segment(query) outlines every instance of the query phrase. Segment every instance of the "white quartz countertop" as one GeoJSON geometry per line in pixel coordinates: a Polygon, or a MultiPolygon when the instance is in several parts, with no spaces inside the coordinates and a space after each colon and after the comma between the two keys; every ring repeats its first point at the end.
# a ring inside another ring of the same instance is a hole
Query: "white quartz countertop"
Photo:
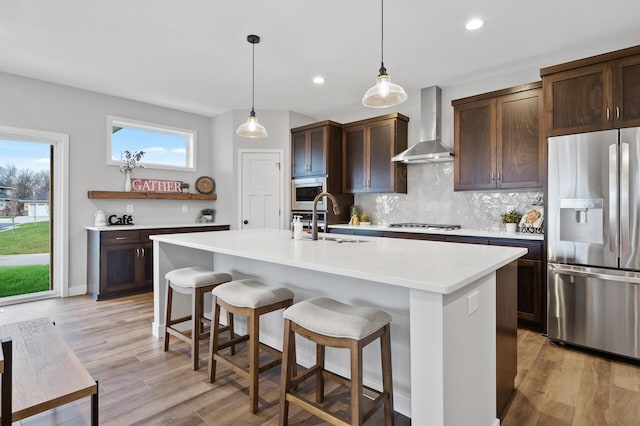
{"type": "Polygon", "coordinates": [[[197,249],[323,272],[363,279],[398,286],[445,294],[451,293],[524,255],[528,251],[523,248],[386,238],[321,234],[320,237],[339,238],[345,242],[326,240],[293,240],[288,230],[232,230],[224,231],[151,236],[151,240],[197,249]]]}
{"type": "Polygon", "coordinates": [[[426,234],[450,235],[476,237],[496,238],[517,239],[544,241],[544,235],[540,234],[516,232],[517,233],[508,233],[505,231],[485,231],[466,228],[451,230],[434,230],[415,228],[402,228],[374,225],[358,225],[339,224],[335,225],[329,225],[329,228],[361,230],[370,230],[426,234]]]}
{"type": "Polygon", "coordinates": [[[222,223],[185,223],[181,224],[156,224],[134,225],[124,225],[102,226],[85,226],[85,230],[102,231],[117,231],[128,230],[151,229],[158,229],[179,228],[192,227],[215,226],[227,226],[230,224],[222,223]]]}

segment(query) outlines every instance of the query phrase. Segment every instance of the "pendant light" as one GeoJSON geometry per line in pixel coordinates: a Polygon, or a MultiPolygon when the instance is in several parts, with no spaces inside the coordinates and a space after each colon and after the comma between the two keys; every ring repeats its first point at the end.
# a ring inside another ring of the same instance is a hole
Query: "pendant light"
{"type": "Polygon", "coordinates": [[[366,92],[362,100],[363,105],[374,108],[382,108],[397,105],[403,102],[407,99],[407,95],[402,87],[391,82],[383,61],[384,51],[384,0],[381,0],[381,49],[381,64],[376,84],[366,92]]]}
{"type": "Polygon", "coordinates": [[[248,35],[247,40],[252,46],[252,106],[250,114],[247,121],[243,124],[239,126],[236,132],[240,137],[255,138],[263,138],[268,135],[266,129],[258,121],[254,109],[255,78],[255,44],[260,43],[260,37],[256,35],[248,35]]]}

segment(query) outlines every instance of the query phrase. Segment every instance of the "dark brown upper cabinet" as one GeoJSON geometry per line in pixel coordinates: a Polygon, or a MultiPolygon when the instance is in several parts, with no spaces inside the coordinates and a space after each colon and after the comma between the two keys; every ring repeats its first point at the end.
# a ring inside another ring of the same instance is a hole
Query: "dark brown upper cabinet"
{"type": "Polygon", "coordinates": [[[343,125],[343,193],[406,193],[407,189],[406,180],[406,164],[393,162],[391,158],[407,148],[408,117],[398,113],[394,113],[343,125]]]}
{"type": "Polygon", "coordinates": [[[540,73],[543,79],[544,101],[544,123],[546,136],[553,136],[635,126],[640,125],[640,46],[634,47],[541,69],[540,73]]]}
{"type": "Polygon", "coordinates": [[[511,188],[542,188],[545,173],[544,140],[542,136],[541,118],[542,110],[542,82],[537,82],[452,101],[454,109],[454,190],[506,189],[511,188]]]}
{"type": "Polygon", "coordinates": [[[342,128],[342,124],[327,120],[321,122],[291,129],[292,135],[292,178],[319,176],[325,177],[330,174],[339,176],[342,171],[341,160],[342,128]]]}

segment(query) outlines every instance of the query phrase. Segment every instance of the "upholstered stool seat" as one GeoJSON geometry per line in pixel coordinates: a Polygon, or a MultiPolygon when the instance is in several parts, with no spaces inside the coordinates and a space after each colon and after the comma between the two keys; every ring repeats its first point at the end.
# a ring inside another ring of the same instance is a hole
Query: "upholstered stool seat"
{"type": "Polygon", "coordinates": [[[244,279],[229,282],[216,287],[212,292],[214,297],[213,308],[214,313],[211,331],[209,369],[210,381],[215,382],[217,361],[221,363],[242,376],[249,379],[249,389],[250,411],[254,414],[258,409],[258,377],[260,373],[280,364],[281,360],[281,353],[275,349],[259,343],[260,315],[289,307],[293,304],[294,293],[285,288],[268,286],[253,279],[244,279]],[[221,308],[225,309],[232,317],[236,315],[247,316],[247,334],[223,343],[219,343],[219,317],[221,308]],[[234,346],[239,343],[248,340],[248,366],[239,364],[236,359],[219,352],[228,347],[232,347],[232,356],[234,346]],[[259,349],[263,349],[276,357],[262,366],[259,363],[259,349]]]}
{"type": "Polygon", "coordinates": [[[333,424],[344,424],[361,425],[383,404],[386,425],[393,425],[393,394],[391,364],[390,327],[391,317],[388,313],[374,308],[348,305],[326,297],[316,297],[293,305],[284,311],[284,342],[283,347],[280,413],[280,425],[288,425],[288,403],[292,403],[333,424]],[[379,392],[364,387],[362,381],[362,351],[364,347],[380,337],[382,368],[383,390],[379,392]],[[351,399],[350,403],[351,419],[345,419],[320,406],[324,399],[324,381],[325,377],[350,387],[351,399]],[[349,349],[351,353],[350,380],[324,369],[325,346],[349,349]],[[316,343],[316,364],[297,376],[295,340],[296,333],[316,343]],[[311,402],[294,391],[299,384],[313,376],[316,380],[316,402],[311,402]],[[374,399],[368,403],[362,398],[363,392],[374,399]]]}
{"type": "MultiPolygon", "coordinates": [[[[204,329],[203,324],[207,324],[211,321],[205,317],[203,308],[204,294],[209,292],[218,285],[232,280],[232,276],[227,273],[211,271],[200,267],[188,267],[173,270],[167,273],[165,277],[167,283],[164,346],[164,351],[168,351],[170,334],[177,337],[191,345],[192,368],[196,371],[199,367],[199,341],[209,335],[204,329]],[[172,311],[174,292],[191,296],[191,315],[178,318],[172,318],[172,311]],[[173,326],[188,321],[192,322],[190,335],[173,326]]],[[[226,329],[233,335],[230,323],[226,329]]]]}

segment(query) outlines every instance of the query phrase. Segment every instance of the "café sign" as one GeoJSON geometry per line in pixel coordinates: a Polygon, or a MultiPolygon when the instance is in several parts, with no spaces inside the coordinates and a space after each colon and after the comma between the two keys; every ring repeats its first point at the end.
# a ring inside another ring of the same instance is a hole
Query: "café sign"
{"type": "Polygon", "coordinates": [[[139,178],[131,178],[131,190],[134,192],[144,192],[167,193],[178,193],[182,192],[182,181],[139,178]]]}

